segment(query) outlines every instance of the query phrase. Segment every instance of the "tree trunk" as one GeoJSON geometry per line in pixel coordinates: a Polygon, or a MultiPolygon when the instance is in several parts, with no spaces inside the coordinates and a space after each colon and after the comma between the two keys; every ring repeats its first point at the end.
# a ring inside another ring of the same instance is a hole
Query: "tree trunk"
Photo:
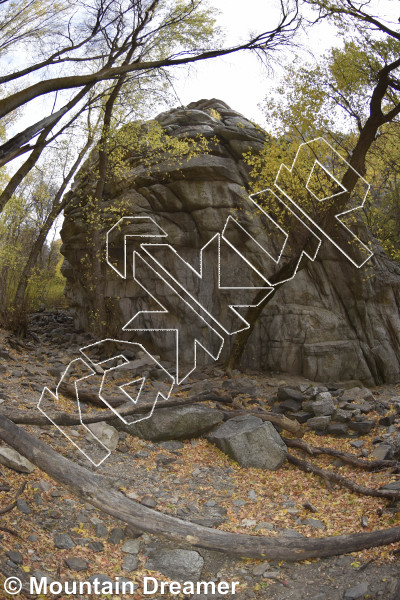
{"type": "Polygon", "coordinates": [[[76,160],[67,174],[56,194],[53,202],[53,206],[50,212],[41,228],[38,236],[31,249],[26,263],[20,276],[13,302],[14,311],[13,316],[13,321],[14,325],[19,327],[22,320],[26,318],[25,309],[25,296],[26,290],[30,276],[39,256],[48,234],[56,219],[66,206],[69,198],[66,196],[61,200],[68,185],[91,146],[93,141],[93,134],[89,132],[88,140],[85,145],[81,150],[76,160]]]}

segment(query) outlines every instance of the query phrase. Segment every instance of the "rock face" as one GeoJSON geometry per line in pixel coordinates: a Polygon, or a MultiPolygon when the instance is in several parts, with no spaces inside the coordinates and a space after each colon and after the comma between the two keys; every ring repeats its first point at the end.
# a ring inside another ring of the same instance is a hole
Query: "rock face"
{"type": "Polygon", "coordinates": [[[288,449],[271,423],[267,422],[263,423],[262,420],[256,417],[244,415],[230,419],[207,436],[207,439],[236,461],[242,466],[271,470],[276,470],[283,464],[286,459],[288,449]]]}
{"type": "MultiPolygon", "coordinates": [[[[240,214],[245,221],[249,200],[244,190],[249,186],[248,170],[242,157],[242,152],[262,150],[267,138],[259,128],[219,100],[204,100],[158,115],[157,120],[168,134],[178,138],[202,135],[209,143],[208,151],[186,161],[170,162],[166,156],[155,165],[146,166],[138,157],[132,157],[128,171],[108,182],[100,212],[103,218],[96,234],[102,245],[101,280],[95,287],[89,283],[84,268],[91,236],[84,214],[84,207],[94,189],[87,175],[81,173],[74,184],[62,231],[63,251],[65,258],[64,273],[67,278],[67,296],[76,313],[76,324],[86,330],[90,329],[98,298],[104,294],[107,314],[107,334],[126,340],[140,341],[164,360],[172,361],[175,355],[175,337],[170,333],[121,331],[122,327],[149,303],[148,293],[129,277],[132,265],[128,263],[127,278],[121,278],[104,260],[106,233],[120,218],[129,216],[150,217],[167,233],[168,238],[155,241],[168,243],[195,269],[199,269],[199,251],[216,234],[222,232],[227,218],[240,214]]],[[[331,244],[324,242],[315,261],[309,261],[295,277],[277,290],[254,327],[242,359],[242,366],[260,370],[284,371],[304,376],[315,381],[341,381],[356,379],[368,384],[397,381],[400,377],[400,267],[389,259],[367,231],[363,231],[363,241],[371,241],[374,256],[365,267],[358,269],[331,244]]],[[[142,265],[150,289],[157,292],[157,299],[178,317],[182,340],[196,330],[194,319],[183,314],[182,306],[165,285],[160,285],[152,270],[142,265]]],[[[185,289],[191,290],[210,314],[221,313],[220,298],[215,292],[215,280],[200,286],[197,275],[182,262],[178,276],[185,289]]],[[[240,260],[232,261],[230,276],[238,287],[243,283],[243,270],[240,260]]],[[[203,345],[215,351],[216,335],[198,327],[203,345]]],[[[111,245],[115,264],[120,264],[123,257],[123,234],[119,245],[111,245]]],[[[153,242],[154,229],[153,225],[141,234],[140,242],[153,242]]],[[[156,327],[171,328],[171,320],[159,313],[156,327]]],[[[220,359],[227,358],[232,338],[227,335],[220,359]]],[[[197,352],[197,363],[213,362],[204,351],[197,352]]],[[[250,231],[257,231],[259,224],[256,217],[249,215],[250,231]]],[[[153,322],[150,315],[143,315],[142,328],[151,328],[153,322]]],[[[130,237],[127,244],[129,257],[139,242],[130,237]]],[[[164,252],[160,249],[156,260],[167,261],[171,274],[173,270],[164,252]]]]}

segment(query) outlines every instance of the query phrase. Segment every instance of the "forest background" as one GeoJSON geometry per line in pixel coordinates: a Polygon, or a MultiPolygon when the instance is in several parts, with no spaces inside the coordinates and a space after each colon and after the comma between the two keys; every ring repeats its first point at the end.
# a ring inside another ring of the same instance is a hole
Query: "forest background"
{"type": "MultiPolygon", "coordinates": [[[[300,143],[322,135],[371,185],[371,192],[363,210],[363,217],[390,257],[400,261],[400,126],[400,30],[393,3],[314,0],[276,0],[261,14],[248,3],[255,31],[233,38],[224,13],[219,13],[213,0],[80,0],[55,2],[48,0],[0,0],[0,120],[0,326],[24,333],[29,312],[64,306],[61,243],[58,234],[63,212],[68,203],[70,186],[79,170],[91,164],[89,157],[95,148],[98,158],[93,176],[93,195],[88,213],[92,230],[96,230],[105,185],[123,166],[125,153],[142,152],[144,161],[167,150],[177,159],[184,160],[205,148],[169,138],[151,119],[159,112],[181,103],[180,89],[190,89],[190,81],[196,82],[196,64],[220,68],[219,57],[228,57],[233,65],[245,52],[257,57],[264,80],[256,82],[263,121],[259,123],[269,134],[264,153],[245,157],[252,174],[249,194],[270,185],[282,162],[290,165],[300,143]],[[322,26],[329,29],[332,47],[319,53],[312,41],[322,26]],[[141,125],[148,120],[145,135],[141,125]]],[[[94,269],[101,258],[101,245],[94,235],[94,246],[90,254],[94,269]]]]}

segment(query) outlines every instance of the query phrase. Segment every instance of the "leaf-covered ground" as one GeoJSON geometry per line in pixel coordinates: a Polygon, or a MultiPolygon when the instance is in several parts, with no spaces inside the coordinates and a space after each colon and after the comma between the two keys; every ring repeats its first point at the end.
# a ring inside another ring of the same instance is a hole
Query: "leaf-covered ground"
{"type": "MultiPolygon", "coordinates": [[[[275,472],[242,468],[205,440],[187,440],[171,450],[164,444],[155,444],[122,434],[117,450],[97,471],[114,478],[115,486],[128,496],[153,506],[158,510],[190,520],[215,517],[215,510],[221,517],[218,529],[240,533],[275,536],[300,534],[309,537],[344,534],[382,529],[400,524],[397,506],[388,500],[357,495],[336,486],[327,486],[325,482],[288,464],[275,472]],[[317,511],[311,512],[302,506],[308,501],[317,511]]],[[[141,537],[137,568],[132,573],[121,568],[127,553],[122,552],[122,541],[114,545],[109,538],[112,530],[125,525],[79,501],[36,469],[29,476],[2,467],[0,483],[11,490],[1,492],[1,508],[11,503],[18,488],[25,480],[28,484],[20,499],[27,503],[30,513],[25,515],[18,506],[1,517],[1,561],[3,577],[14,573],[6,555],[7,551],[18,550],[24,559],[17,572],[28,576],[39,570],[58,580],[86,580],[95,573],[107,574],[110,578],[126,577],[140,585],[134,598],[142,598],[141,585],[144,576],[155,573],[145,568],[149,556],[169,543],[146,534],[141,537]],[[68,533],[76,545],[68,550],[55,549],[54,533],[68,533]],[[72,556],[88,561],[87,569],[79,573],[69,569],[64,561],[72,556]],[[101,523],[108,532],[98,537],[96,528],[101,523]],[[97,552],[88,545],[99,542],[102,548],[97,552]]],[[[208,553],[205,571],[217,578],[241,579],[240,598],[264,598],[267,587],[269,599],[291,598],[292,591],[297,589],[297,599],[306,598],[306,582],[339,577],[338,573],[346,574],[349,584],[370,568],[377,568],[380,574],[370,598],[392,585],[397,566],[399,544],[356,553],[346,558],[345,569],[337,559],[304,561],[297,565],[271,563],[264,571],[276,573],[270,577],[255,573],[261,561],[215,558],[214,553],[208,553]],[[213,572],[213,561],[219,572],[213,572]]],[[[9,350],[14,360],[7,361],[2,386],[6,405],[20,409],[33,410],[43,385],[50,383],[49,369],[54,363],[54,347],[19,353],[9,350]]],[[[366,486],[376,488],[397,479],[390,471],[364,472],[325,455],[311,458],[314,464],[337,472],[366,486]]],[[[68,457],[92,468],[55,428],[28,427],[29,431],[68,457]]],[[[316,446],[330,446],[353,454],[359,452],[350,445],[353,438],[335,438],[308,432],[303,439],[316,446]]],[[[296,378],[267,376],[253,378],[263,392],[258,400],[266,406],[280,384],[300,381],[296,378]]],[[[382,386],[372,391],[387,401],[400,393],[399,386],[382,386]]],[[[378,425],[370,434],[356,438],[364,441],[363,450],[371,451],[374,438],[385,430],[378,425]]],[[[68,355],[60,353],[56,359],[66,365],[68,355]]],[[[59,405],[67,407],[70,400],[64,397],[59,405]]],[[[299,451],[290,450],[295,455],[310,460],[299,451]]],[[[248,401],[243,395],[240,400],[245,407],[248,401]]]]}

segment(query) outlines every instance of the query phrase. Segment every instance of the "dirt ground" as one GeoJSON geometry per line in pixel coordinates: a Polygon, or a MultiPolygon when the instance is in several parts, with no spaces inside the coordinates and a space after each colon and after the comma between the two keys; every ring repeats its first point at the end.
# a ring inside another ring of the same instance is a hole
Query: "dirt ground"
{"type": "MultiPolygon", "coordinates": [[[[83,503],[38,470],[26,475],[1,466],[1,507],[9,506],[22,482],[28,482],[15,508],[1,516],[0,589],[8,577],[16,576],[24,583],[23,591],[13,598],[39,597],[28,593],[29,576],[44,576],[57,581],[87,580],[97,574],[112,578],[124,578],[138,585],[134,595],[109,594],[109,598],[220,598],[284,600],[355,600],[359,598],[393,600],[398,579],[398,544],[343,556],[294,563],[237,559],[219,553],[181,545],[147,534],[139,535],[121,522],[83,503]],[[194,558],[203,581],[240,581],[236,595],[143,595],[143,577],[151,576],[164,580],[172,580],[176,564],[163,569],[159,556],[173,556],[176,549],[186,551],[180,555],[184,564],[194,558]]],[[[154,443],[121,433],[117,450],[96,470],[53,425],[44,427],[26,427],[30,432],[72,460],[111,478],[116,489],[148,506],[183,519],[229,531],[276,536],[322,536],[382,529],[400,524],[397,504],[384,499],[360,496],[326,483],[287,464],[275,472],[242,468],[204,439],[154,443]],[[316,509],[312,513],[303,506],[307,501],[316,509]]],[[[0,332],[0,402],[6,407],[34,411],[44,385],[54,388],[67,363],[78,355],[85,338],[77,336],[67,315],[61,314],[59,322],[49,317],[49,327],[33,329],[37,339],[26,342],[26,347],[10,346],[5,332],[0,332]]],[[[255,385],[258,403],[265,407],[271,406],[278,386],[305,383],[302,378],[273,373],[251,376],[238,373],[231,377],[234,383],[255,385]]],[[[363,456],[368,458],[378,437],[387,434],[388,429],[377,425],[367,436],[336,438],[307,433],[304,439],[319,446],[331,446],[359,455],[361,451],[350,444],[356,440],[362,441],[363,456]]],[[[337,471],[366,485],[377,488],[397,479],[391,472],[364,473],[325,456],[314,460],[315,464],[337,471]]],[[[210,369],[195,374],[191,383],[206,381],[218,390],[227,379],[220,369],[210,369]]],[[[389,404],[400,395],[400,386],[392,384],[371,389],[375,397],[389,404]]],[[[71,598],[63,593],[41,597],[71,598]]],[[[248,401],[244,393],[238,400],[245,406],[248,401]]],[[[71,436],[78,438],[80,432],[72,431],[71,436]]],[[[82,594],[79,598],[100,597],[82,594]]],[[[393,432],[399,425],[396,417],[393,432]]]]}

